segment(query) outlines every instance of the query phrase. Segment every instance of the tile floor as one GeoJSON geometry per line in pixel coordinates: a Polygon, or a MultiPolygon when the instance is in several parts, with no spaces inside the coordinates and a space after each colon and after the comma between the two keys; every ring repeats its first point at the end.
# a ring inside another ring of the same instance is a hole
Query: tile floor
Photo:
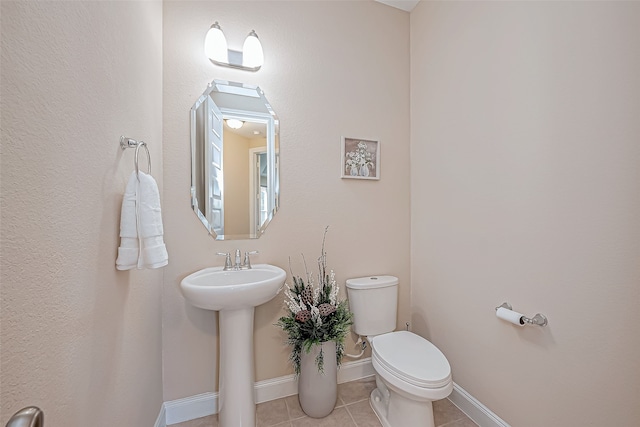
{"type": "MultiPolygon", "coordinates": [[[[382,427],[371,407],[368,400],[371,392],[375,387],[375,382],[372,376],[371,378],[340,384],[338,388],[338,399],[335,410],[328,416],[322,419],[315,419],[306,416],[300,406],[296,395],[264,403],[257,405],[257,427],[382,427]]],[[[471,420],[447,399],[434,402],[434,415],[436,427],[478,427],[471,420]]],[[[217,415],[214,415],[177,424],[170,427],[218,427],[217,415]]]]}

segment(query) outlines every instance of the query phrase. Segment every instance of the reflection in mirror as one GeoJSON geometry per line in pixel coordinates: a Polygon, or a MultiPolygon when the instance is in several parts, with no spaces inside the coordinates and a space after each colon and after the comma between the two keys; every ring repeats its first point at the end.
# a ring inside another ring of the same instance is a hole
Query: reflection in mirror
{"type": "Polygon", "coordinates": [[[219,240],[257,238],[263,233],[279,207],[279,122],[260,87],[218,80],[214,80],[191,108],[191,142],[192,166],[191,204],[196,214],[210,234],[219,240]]]}

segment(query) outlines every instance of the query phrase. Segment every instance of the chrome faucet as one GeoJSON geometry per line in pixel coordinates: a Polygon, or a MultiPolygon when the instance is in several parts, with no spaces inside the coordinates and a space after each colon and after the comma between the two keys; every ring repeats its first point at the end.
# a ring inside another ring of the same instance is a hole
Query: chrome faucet
{"type": "Polygon", "coordinates": [[[220,256],[225,256],[225,264],[223,270],[224,271],[234,270],[251,269],[250,255],[260,253],[257,251],[245,252],[244,261],[242,261],[241,252],[238,248],[235,251],[235,263],[232,263],[231,258],[231,253],[216,253],[220,256]]]}
{"type": "Polygon", "coordinates": [[[230,253],[222,253],[218,252],[217,255],[226,257],[225,262],[225,264],[223,270],[224,271],[232,270],[233,268],[231,261],[231,258],[230,253]]]}
{"type": "Polygon", "coordinates": [[[247,269],[251,269],[250,255],[257,254],[260,252],[256,251],[251,251],[249,252],[245,252],[245,255],[243,263],[241,268],[247,269]]]}
{"type": "Polygon", "coordinates": [[[236,249],[235,254],[235,261],[234,270],[238,270],[242,268],[241,257],[241,251],[238,249],[236,249]]]}

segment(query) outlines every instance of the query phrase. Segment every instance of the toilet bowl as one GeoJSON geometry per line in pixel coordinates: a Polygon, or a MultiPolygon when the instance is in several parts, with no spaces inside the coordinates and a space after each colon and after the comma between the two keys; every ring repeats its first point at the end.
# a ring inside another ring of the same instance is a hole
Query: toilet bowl
{"type": "Polygon", "coordinates": [[[354,317],[354,331],[360,335],[366,336],[372,347],[372,362],[376,375],[376,388],[371,394],[370,402],[383,427],[434,427],[433,410],[432,402],[447,397],[453,389],[450,365],[442,352],[429,341],[409,331],[394,331],[396,322],[398,278],[392,276],[374,276],[365,278],[349,279],[346,283],[350,307],[354,317]]]}
{"type": "Polygon", "coordinates": [[[424,338],[407,331],[397,331],[370,338],[372,350],[372,362],[376,375],[377,389],[371,394],[371,405],[384,427],[400,427],[404,426],[427,427],[434,427],[432,401],[442,399],[448,396],[453,388],[450,365],[440,350],[424,338]]]}

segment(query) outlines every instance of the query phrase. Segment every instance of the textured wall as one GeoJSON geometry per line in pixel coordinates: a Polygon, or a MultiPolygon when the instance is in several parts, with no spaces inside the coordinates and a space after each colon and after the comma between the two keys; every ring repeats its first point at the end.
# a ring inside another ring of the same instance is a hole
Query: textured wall
{"type": "Polygon", "coordinates": [[[2,134],[1,177],[1,404],[0,425],[4,425],[13,412],[32,403],[45,410],[46,426],[152,426],[161,407],[161,302],[162,270],[118,272],[115,268],[121,202],[125,184],[133,165],[133,149],[122,153],[118,145],[121,133],[149,141],[154,175],[162,181],[162,99],[161,4],[156,2],[1,2],[2,60],[1,93],[2,134]]]}
{"type": "MultiPolygon", "coordinates": [[[[194,270],[223,263],[214,253],[235,250],[260,250],[253,263],[272,263],[288,270],[289,256],[298,275],[303,272],[299,253],[304,253],[312,270],[319,254],[324,226],[331,225],[326,244],[330,263],[343,287],[346,278],[374,274],[398,274],[402,284],[400,323],[409,320],[409,170],[409,40],[409,14],[375,2],[164,2],[164,133],[166,236],[174,257],[165,271],[163,305],[164,400],[170,400],[217,389],[217,314],[188,306],[179,292],[179,281],[194,270]],[[281,120],[281,209],[261,239],[218,242],[208,236],[189,206],[190,169],[189,144],[189,109],[208,83],[215,78],[260,85],[281,120]],[[260,71],[253,73],[213,66],[203,54],[203,41],[208,27],[218,19],[232,48],[239,49],[251,28],[257,31],[265,51],[265,64],[260,71]],[[382,146],[381,181],[340,180],[340,142],[342,136],[380,139],[382,146]]],[[[273,325],[282,312],[282,296],[256,309],[256,371],[258,381],[291,373],[283,334],[273,325]]]]}
{"type": "Polygon", "coordinates": [[[452,364],[454,380],[513,426],[640,426],[640,333],[640,283],[640,3],[628,2],[421,2],[411,14],[411,91],[412,313],[417,330],[439,346],[452,364]],[[549,327],[519,329],[495,318],[494,307],[506,301],[529,316],[539,311],[549,316],[549,327]]]}
{"type": "Polygon", "coordinates": [[[249,169],[249,148],[250,140],[225,129],[223,132],[224,144],[223,170],[225,171],[224,180],[225,214],[226,213],[224,221],[225,230],[225,234],[230,235],[248,235],[250,230],[250,219],[249,198],[250,190],[249,169]]]}

